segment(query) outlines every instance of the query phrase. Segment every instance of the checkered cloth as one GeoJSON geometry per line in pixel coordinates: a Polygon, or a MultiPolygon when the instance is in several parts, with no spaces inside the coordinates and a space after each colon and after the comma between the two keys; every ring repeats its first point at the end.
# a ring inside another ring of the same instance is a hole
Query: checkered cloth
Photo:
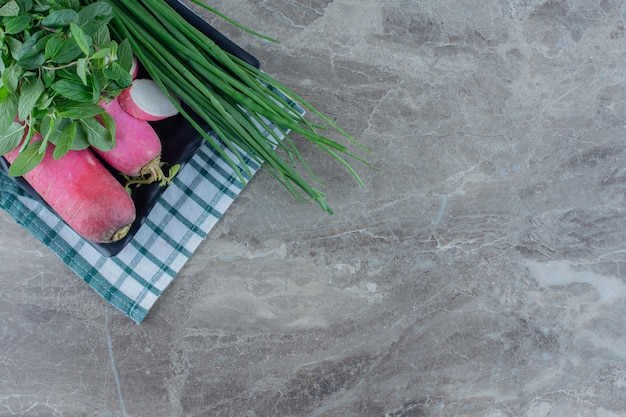
{"type": "MultiPolygon", "coordinates": [[[[200,244],[245,186],[239,181],[233,168],[224,160],[205,142],[191,159],[176,176],[157,202],[136,234],[118,255],[111,257],[103,256],[44,206],[32,198],[9,178],[0,173],[0,206],[18,222],[48,247],[83,280],[109,302],[139,324],[200,244]]],[[[253,160],[245,160],[253,175],[260,167],[253,160]]],[[[303,111],[294,103],[289,103],[298,111],[303,111]]]]}

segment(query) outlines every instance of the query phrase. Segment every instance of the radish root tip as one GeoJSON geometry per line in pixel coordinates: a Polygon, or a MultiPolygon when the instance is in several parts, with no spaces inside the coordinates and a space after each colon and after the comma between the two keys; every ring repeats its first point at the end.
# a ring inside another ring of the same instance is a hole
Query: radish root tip
{"type": "Polygon", "coordinates": [[[159,182],[160,187],[171,184],[172,179],[178,172],[180,168],[179,164],[171,166],[166,176],[163,168],[166,164],[162,162],[159,155],[143,167],[142,167],[138,176],[132,177],[124,175],[126,179],[125,187],[128,193],[132,195],[132,186],[137,187],[143,185],[150,184],[154,182],[159,182]]]}

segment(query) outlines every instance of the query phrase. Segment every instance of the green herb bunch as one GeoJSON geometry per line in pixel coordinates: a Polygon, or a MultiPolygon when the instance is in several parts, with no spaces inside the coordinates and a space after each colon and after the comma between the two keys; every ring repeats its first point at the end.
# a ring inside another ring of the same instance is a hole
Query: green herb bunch
{"type": "Polygon", "coordinates": [[[130,72],[133,54],[129,42],[112,40],[107,24],[113,17],[113,10],[109,4],[99,1],[84,6],[77,0],[0,0],[0,72],[0,156],[20,147],[20,153],[9,169],[9,175],[20,176],[34,168],[43,158],[46,147],[51,143],[55,145],[53,156],[58,159],[71,150],[80,150],[92,146],[104,150],[111,150],[115,144],[115,122],[97,103],[115,97],[133,82],[130,72]],[[35,132],[40,134],[43,140],[32,141],[35,132]]]}

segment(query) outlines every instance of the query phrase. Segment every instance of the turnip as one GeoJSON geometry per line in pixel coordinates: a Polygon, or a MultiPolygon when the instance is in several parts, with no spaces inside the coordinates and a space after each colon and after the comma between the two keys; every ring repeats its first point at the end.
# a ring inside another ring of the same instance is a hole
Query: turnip
{"type": "MultiPolygon", "coordinates": [[[[136,118],[148,121],[158,121],[176,115],[178,111],[177,107],[171,102],[169,98],[152,79],[146,78],[138,78],[133,81],[132,86],[123,90],[118,97],[119,103],[124,110],[136,118]]],[[[179,100],[173,97],[176,102],[180,104],[179,100]]]]}
{"type": "Polygon", "coordinates": [[[155,130],[147,121],[138,119],[127,113],[120,105],[117,99],[99,103],[112,118],[116,124],[115,146],[112,150],[104,151],[94,148],[92,149],[100,156],[114,169],[126,176],[129,180],[127,184],[127,190],[130,191],[130,185],[146,184],[157,181],[167,184],[175,173],[174,169],[170,170],[170,175],[165,175],[162,169],[163,163],[161,159],[162,144],[155,130]]]}
{"type": "MultiPolygon", "coordinates": [[[[89,149],[78,151],[71,151],[59,159],[53,159],[54,145],[50,144],[46,147],[44,158],[35,168],[22,176],[63,220],[81,236],[96,243],[107,243],[114,242],[126,236],[136,218],[136,209],[133,201],[122,185],[111,174],[89,149]]],[[[11,164],[19,154],[19,147],[4,156],[11,164]]],[[[40,142],[41,136],[35,132],[32,139],[40,142]]]]}

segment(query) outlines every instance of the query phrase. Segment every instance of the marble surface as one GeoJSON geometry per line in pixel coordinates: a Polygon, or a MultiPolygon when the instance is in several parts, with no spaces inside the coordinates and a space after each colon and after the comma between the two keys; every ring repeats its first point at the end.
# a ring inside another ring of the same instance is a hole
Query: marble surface
{"type": "Polygon", "coordinates": [[[533,417],[574,416],[614,417],[626,415],[626,3],[613,0],[492,0],[488,1],[414,0],[232,0],[208,2],[246,25],[283,41],[276,45],[245,35],[208,15],[204,16],[260,59],[265,70],[299,92],[373,150],[369,157],[375,169],[356,166],[364,181],[362,189],[330,159],[303,143],[307,158],[322,178],[334,216],[325,215],[317,206],[297,204],[265,171],[259,174],[244,191],[140,326],[110,307],[43,246],[3,213],[0,217],[0,416],[87,416],[398,417],[438,416],[533,417]]]}

